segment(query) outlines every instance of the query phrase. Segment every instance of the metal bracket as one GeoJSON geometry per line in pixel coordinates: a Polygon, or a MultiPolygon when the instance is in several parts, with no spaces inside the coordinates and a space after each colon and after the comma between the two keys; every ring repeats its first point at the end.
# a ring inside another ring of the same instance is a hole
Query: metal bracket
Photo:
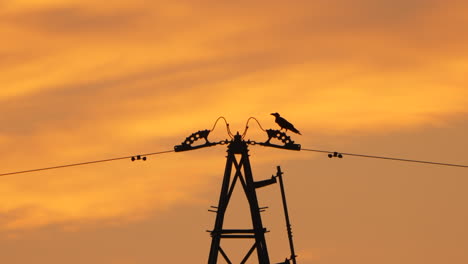
{"type": "Polygon", "coordinates": [[[211,130],[200,130],[200,131],[193,133],[184,140],[180,145],[176,145],[174,148],[175,152],[178,152],[191,150],[198,149],[200,148],[213,146],[219,144],[225,144],[229,141],[225,140],[218,142],[210,142],[208,139],[209,133],[210,135],[211,130]],[[205,139],[205,143],[201,145],[193,146],[192,145],[192,144],[201,139],[205,139]]]}
{"type": "Polygon", "coordinates": [[[279,148],[284,149],[295,150],[299,151],[301,149],[301,145],[299,144],[295,144],[293,140],[285,133],[279,130],[267,129],[266,131],[268,136],[268,140],[266,142],[262,143],[255,143],[253,144],[258,144],[263,146],[279,148]],[[282,142],[284,145],[271,144],[270,141],[274,138],[275,138],[282,142]]]}
{"type": "Polygon", "coordinates": [[[268,179],[259,181],[255,181],[254,183],[254,187],[256,188],[260,188],[273,184],[277,182],[275,177],[270,178],[272,179],[268,179]]]}
{"type": "Polygon", "coordinates": [[[337,152],[333,152],[333,154],[329,153],[331,154],[328,154],[328,157],[331,158],[335,157],[342,158],[343,158],[343,155],[341,153],[337,152]]]}

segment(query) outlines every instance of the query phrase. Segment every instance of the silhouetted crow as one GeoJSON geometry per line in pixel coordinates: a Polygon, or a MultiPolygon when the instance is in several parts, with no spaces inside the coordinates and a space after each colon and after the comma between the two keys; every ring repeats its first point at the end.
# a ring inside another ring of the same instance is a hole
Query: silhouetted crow
{"type": "Polygon", "coordinates": [[[275,116],[275,122],[281,127],[281,131],[282,129],[286,129],[286,133],[289,130],[300,135],[302,134],[290,123],[285,119],[281,117],[280,116],[278,113],[272,113],[271,115],[275,116]]]}

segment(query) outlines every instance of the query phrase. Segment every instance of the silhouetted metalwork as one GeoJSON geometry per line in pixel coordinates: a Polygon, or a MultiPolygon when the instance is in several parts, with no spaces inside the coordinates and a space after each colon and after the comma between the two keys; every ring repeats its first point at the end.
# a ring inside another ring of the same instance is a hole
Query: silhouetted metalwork
{"type": "Polygon", "coordinates": [[[249,141],[249,144],[255,145],[256,144],[264,146],[278,148],[290,150],[298,150],[298,152],[301,148],[300,144],[293,143],[295,142],[285,133],[279,130],[267,129],[266,132],[267,132],[268,140],[265,142],[261,142],[249,141]],[[277,140],[283,143],[283,145],[273,144],[269,142],[273,139],[279,139],[277,140]]]}
{"type": "Polygon", "coordinates": [[[285,190],[282,175],[284,174],[281,170],[280,166],[277,166],[277,174],[276,176],[279,180],[280,187],[282,199],[285,218],[290,249],[291,253],[290,258],[286,259],[284,263],[289,263],[289,260],[292,260],[292,264],[296,264],[296,257],[297,257],[295,253],[292,235],[292,231],[290,222],[288,209],[286,199],[285,190]]]}
{"type": "Polygon", "coordinates": [[[211,232],[212,240],[209,256],[208,263],[213,264],[217,263],[219,254],[223,257],[226,262],[232,263],[228,256],[221,246],[221,239],[253,239],[254,243],[241,262],[244,263],[248,260],[254,251],[256,251],[259,263],[266,264],[270,263],[265,237],[266,230],[263,226],[260,214],[261,209],[258,204],[256,189],[275,183],[277,181],[269,179],[265,181],[255,182],[252,174],[248,152],[248,143],[242,139],[241,135],[236,134],[229,144],[226,164],[222,186],[219,201],[215,211],[216,217],[214,228],[211,232]],[[237,182],[240,182],[248,201],[253,229],[224,229],[223,224],[226,211],[231,197],[237,182]],[[240,158],[236,158],[236,154],[240,154],[240,158]]]}
{"type": "Polygon", "coordinates": [[[218,144],[225,144],[229,141],[225,140],[218,142],[211,142],[207,139],[211,131],[209,130],[200,130],[200,131],[193,133],[184,140],[181,144],[174,147],[174,151],[178,152],[197,149],[201,148],[214,146],[218,144]],[[204,144],[193,146],[192,144],[199,140],[203,139],[205,140],[204,144]]]}
{"type": "Polygon", "coordinates": [[[140,160],[146,161],[147,159],[147,157],[140,155],[136,155],[138,156],[133,156],[131,157],[131,161],[140,160]]]}
{"type": "Polygon", "coordinates": [[[216,120],[212,130],[203,130],[193,133],[184,140],[181,144],[174,147],[176,152],[192,150],[222,144],[228,144],[226,165],[218,204],[217,206],[211,206],[208,211],[216,213],[216,218],[213,230],[209,231],[211,235],[212,239],[208,260],[208,264],[217,264],[220,255],[228,263],[232,263],[228,255],[221,246],[222,239],[248,239],[253,240],[253,244],[247,252],[240,263],[245,264],[255,251],[259,264],[270,264],[268,252],[265,237],[267,230],[263,225],[260,213],[265,211],[268,207],[259,207],[256,190],[273,184],[280,180],[280,186],[282,193],[283,201],[291,252],[291,257],[280,263],[284,264],[288,263],[292,260],[294,264],[296,263],[294,250],[292,242],[292,236],[282,180],[281,172],[279,166],[277,175],[265,180],[254,181],[249,158],[248,149],[249,145],[259,145],[290,150],[300,150],[301,146],[297,144],[285,133],[279,130],[268,129],[264,130],[256,118],[251,117],[247,122],[246,129],[242,135],[238,133],[235,135],[230,134],[229,125],[224,117],[221,117],[216,120]],[[250,210],[250,214],[252,225],[250,228],[240,229],[226,229],[223,227],[225,215],[232,195],[236,185],[239,182],[247,199],[250,210]],[[268,139],[264,142],[258,142],[244,139],[248,128],[248,124],[251,119],[256,120],[261,129],[266,132],[268,139]],[[210,142],[208,138],[211,131],[215,128],[217,123],[220,119],[224,119],[227,129],[228,135],[232,138],[216,142],[210,142]],[[194,145],[201,138],[205,141],[198,145],[194,145]],[[274,138],[278,143],[270,143],[274,138]]]}
{"type": "Polygon", "coordinates": [[[342,158],[343,158],[343,155],[342,154],[337,152],[333,152],[333,154],[331,153],[328,154],[328,157],[331,158],[335,157],[342,158]]]}
{"type": "Polygon", "coordinates": [[[275,122],[281,127],[281,131],[283,129],[285,129],[287,133],[288,129],[289,130],[300,135],[302,134],[289,122],[285,119],[280,116],[279,113],[271,113],[271,115],[275,116],[275,122]]]}

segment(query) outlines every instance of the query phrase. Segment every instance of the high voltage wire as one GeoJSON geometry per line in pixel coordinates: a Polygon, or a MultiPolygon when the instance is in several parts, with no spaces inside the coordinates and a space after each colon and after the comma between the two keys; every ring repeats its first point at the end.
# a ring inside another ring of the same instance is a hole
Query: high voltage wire
{"type": "Polygon", "coordinates": [[[322,150],[310,149],[306,149],[302,148],[301,150],[306,151],[324,153],[332,154],[337,153],[344,155],[351,156],[359,157],[368,158],[380,159],[397,161],[406,162],[419,163],[426,164],[443,166],[447,166],[463,168],[468,168],[468,165],[453,164],[449,163],[444,163],[428,161],[416,160],[410,159],[406,159],[390,157],[377,156],[352,153],[337,152],[322,150]]]}
{"type": "Polygon", "coordinates": [[[162,154],[173,152],[175,151],[173,150],[169,150],[167,151],[163,151],[144,154],[137,155],[133,156],[129,156],[113,158],[100,160],[91,161],[78,163],[63,165],[48,167],[36,169],[12,172],[0,174],[0,177],[5,176],[19,174],[34,172],[41,171],[71,167],[85,165],[99,163],[114,161],[133,158],[136,156],[144,157],[162,154]]]}
{"type": "MultiPolygon", "coordinates": [[[[368,158],[390,160],[404,162],[408,162],[426,164],[432,165],[447,166],[463,168],[468,168],[468,165],[455,164],[449,163],[444,163],[418,160],[379,156],[352,153],[338,152],[323,150],[311,149],[303,148],[300,150],[304,151],[324,153],[331,154],[338,153],[342,155],[359,157],[368,158]]],[[[128,159],[134,158],[136,155],[129,156],[98,160],[78,163],[62,165],[42,168],[27,170],[11,172],[0,174],[0,177],[12,175],[28,173],[48,170],[79,166],[107,162],[128,159]]],[[[143,157],[168,153],[174,152],[174,150],[166,150],[168,151],[163,151],[144,154],[138,155],[137,156],[143,157]]]]}

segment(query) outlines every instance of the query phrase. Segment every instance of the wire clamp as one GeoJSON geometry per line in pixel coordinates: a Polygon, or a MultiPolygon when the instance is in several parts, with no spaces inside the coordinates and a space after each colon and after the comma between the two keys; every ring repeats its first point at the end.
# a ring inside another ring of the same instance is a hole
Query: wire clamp
{"type": "Polygon", "coordinates": [[[336,152],[332,152],[334,153],[329,153],[328,156],[330,158],[336,157],[340,158],[344,158],[343,157],[342,153],[336,152]]]}
{"type": "Polygon", "coordinates": [[[146,161],[147,159],[147,157],[139,155],[135,156],[132,156],[131,159],[132,162],[136,160],[141,160],[146,161]]]}

